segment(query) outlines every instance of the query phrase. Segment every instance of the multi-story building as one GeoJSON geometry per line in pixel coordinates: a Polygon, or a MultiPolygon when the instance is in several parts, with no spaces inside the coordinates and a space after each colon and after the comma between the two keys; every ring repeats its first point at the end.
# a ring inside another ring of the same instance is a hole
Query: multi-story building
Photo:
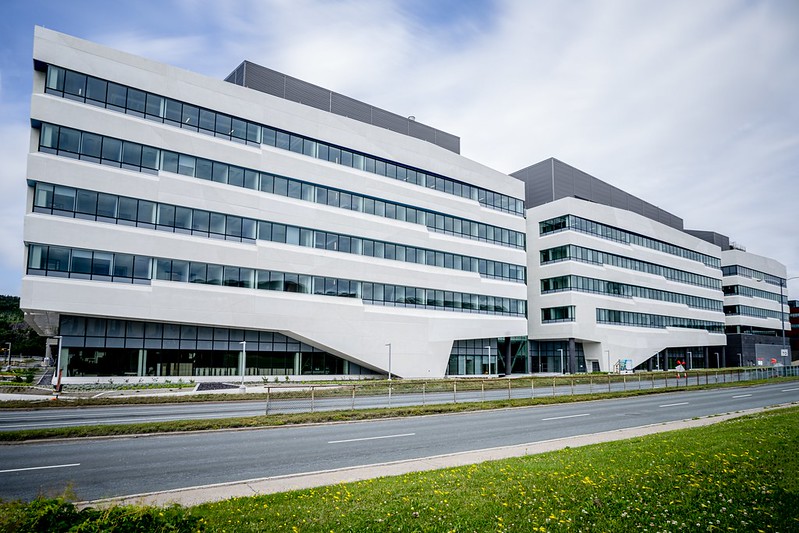
{"type": "Polygon", "coordinates": [[[525,182],[528,231],[528,272],[530,357],[533,370],[567,372],[673,368],[682,360],[688,368],[720,365],[725,340],[720,248],[684,232],[681,219],[556,159],[549,159],[511,174],[525,182]]]}
{"type": "Polygon", "coordinates": [[[59,367],[68,381],[108,376],[207,379],[241,374],[260,380],[262,376],[395,374],[406,378],[494,372],[526,345],[526,279],[524,185],[516,179],[460,156],[455,136],[253,64],[244,62],[226,81],[211,79],[42,28],[35,29],[27,208],[24,227],[26,265],[21,302],[27,321],[43,335],[57,338],[59,367]]]}
{"type": "Polygon", "coordinates": [[[788,302],[789,310],[790,333],[789,333],[791,352],[791,358],[793,362],[799,360],[799,300],[791,300],[788,302]]]}
{"type": "Polygon", "coordinates": [[[459,155],[459,137],[245,60],[223,82],[41,28],[35,30],[27,206],[24,228],[26,263],[21,302],[27,321],[57,349],[58,367],[68,382],[105,378],[225,380],[235,376],[253,380],[291,376],[363,376],[440,377],[446,375],[670,369],[682,362],[687,368],[768,364],[780,357],[780,297],[787,277],[783,264],[733,248],[722,234],[685,230],[680,218],[553,158],[507,175],[459,155]]]}
{"type": "Polygon", "coordinates": [[[687,230],[692,234],[721,247],[721,260],[723,279],[725,330],[727,336],[726,357],[726,366],[767,366],[790,363],[789,353],[782,352],[787,346],[784,328],[788,326],[787,321],[786,267],[775,260],[747,252],[744,248],[731,242],[727,236],[707,231],[687,230]]]}

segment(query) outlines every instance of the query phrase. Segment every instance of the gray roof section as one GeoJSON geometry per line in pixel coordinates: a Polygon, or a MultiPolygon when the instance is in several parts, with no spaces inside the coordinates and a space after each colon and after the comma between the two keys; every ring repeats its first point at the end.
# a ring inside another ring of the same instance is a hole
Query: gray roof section
{"type": "Polygon", "coordinates": [[[318,86],[245,60],[230,74],[224,80],[229,82],[288,100],[363,122],[429,142],[456,153],[460,154],[460,138],[456,136],[415,121],[415,119],[401,116],[318,86]]]}
{"type": "Polygon", "coordinates": [[[554,158],[550,158],[510,174],[526,184],[525,204],[527,209],[566,197],[573,197],[633,212],[677,229],[683,230],[683,220],[676,216],[578,169],[554,158]]]}
{"type": "Polygon", "coordinates": [[[728,250],[732,248],[729,237],[715,232],[703,230],[692,230],[686,229],[685,232],[691,235],[718,246],[723,250],[728,250]]]}

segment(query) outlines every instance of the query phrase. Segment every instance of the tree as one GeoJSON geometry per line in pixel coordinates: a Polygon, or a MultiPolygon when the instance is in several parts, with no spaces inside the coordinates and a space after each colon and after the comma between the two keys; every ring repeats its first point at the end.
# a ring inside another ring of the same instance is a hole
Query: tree
{"type": "Polygon", "coordinates": [[[24,316],[19,306],[20,300],[18,296],[0,295],[0,345],[5,349],[7,341],[12,344],[12,354],[18,354],[40,356],[44,356],[46,338],[40,336],[29,326],[24,321],[24,316]]]}

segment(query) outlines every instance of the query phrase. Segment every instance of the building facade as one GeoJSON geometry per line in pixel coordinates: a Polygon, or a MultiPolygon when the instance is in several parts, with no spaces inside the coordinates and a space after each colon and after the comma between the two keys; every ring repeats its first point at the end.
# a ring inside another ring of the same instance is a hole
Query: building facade
{"type": "Polygon", "coordinates": [[[674,368],[680,360],[689,368],[717,366],[725,343],[720,248],[682,231],[682,220],[556,159],[548,159],[512,174],[526,183],[528,237],[528,281],[530,357],[533,369],[543,372],[625,371],[637,368],[660,369],[674,368]]]}
{"type": "Polygon", "coordinates": [[[728,366],[771,366],[775,364],[790,365],[790,353],[785,328],[789,328],[786,286],[786,267],[773,259],[750,253],[742,249],[730,247],[722,251],[722,263],[725,319],[726,325],[728,366]]]}
{"type": "Polygon", "coordinates": [[[36,28],[24,231],[26,268],[20,302],[28,323],[45,337],[66,383],[124,378],[129,381],[267,379],[400,376],[428,378],[519,373],[657,370],[783,363],[781,314],[787,269],[776,261],[744,252],[718,233],[683,229],[683,219],[553,158],[507,175],[460,156],[458,136],[244,60],[225,80],[212,79],[42,28],[36,28]]]}
{"type": "MultiPolygon", "coordinates": [[[[458,155],[458,138],[422,125],[423,134],[402,133],[374,121],[346,117],[346,108],[324,109],[303,103],[297,92],[278,97],[233,72],[228,81],[212,79],[41,28],[35,29],[27,208],[24,227],[27,262],[20,301],[28,322],[41,334],[53,338],[63,379],[76,381],[119,376],[129,379],[224,379],[244,373],[250,381],[287,376],[393,374],[403,377],[440,377],[448,373],[484,373],[511,349],[508,339],[526,336],[526,246],[522,182],[458,155]],[[459,358],[477,345],[480,351],[467,370],[459,358]]],[[[367,104],[337,95],[357,111],[367,104]]]]}
{"type": "Polygon", "coordinates": [[[789,336],[790,340],[791,356],[792,361],[799,361],[799,300],[791,300],[788,302],[789,310],[789,315],[790,331],[789,336]]]}

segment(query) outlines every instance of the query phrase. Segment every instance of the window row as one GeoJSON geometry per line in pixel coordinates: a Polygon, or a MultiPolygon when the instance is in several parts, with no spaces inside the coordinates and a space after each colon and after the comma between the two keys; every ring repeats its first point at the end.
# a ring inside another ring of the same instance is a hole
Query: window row
{"type": "MultiPolygon", "coordinates": [[[[724,295],[727,296],[737,295],[741,296],[765,299],[771,300],[776,302],[780,302],[780,294],[761,290],[741,285],[725,285],[723,288],[724,295]]],[[[782,299],[783,305],[788,303],[787,295],[783,295],[782,299]]]]}
{"type": "Polygon", "coordinates": [[[543,308],[541,310],[541,319],[542,323],[553,323],[560,322],[575,321],[576,317],[576,313],[575,306],[559,306],[561,307],[543,308]]]}
{"type": "Polygon", "coordinates": [[[352,236],[201,210],[51,184],[36,183],[33,211],[112,223],[241,242],[269,241],[413,263],[479,273],[483,277],[525,283],[526,268],[522,266],[352,236]]]}
{"type": "Polygon", "coordinates": [[[541,279],[541,294],[571,290],[585,292],[629,298],[638,298],[662,301],[685,305],[693,308],[717,311],[721,312],[723,307],[723,301],[695,296],[622,283],[573,275],[566,275],[553,278],[541,279]]]}
{"type": "Polygon", "coordinates": [[[27,274],[132,283],[148,283],[153,280],[193,283],[363,299],[365,303],[420,308],[521,316],[526,316],[526,301],[499,297],[359,281],[353,280],[256,269],[251,268],[176,260],[35,244],[29,246],[27,274]]]}
{"type": "Polygon", "coordinates": [[[145,322],[104,318],[61,315],[59,334],[63,336],[62,346],[95,346],[91,344],[74,343],[77,338],[94,337],[121,339],[175,340],[186,341],[228,342],[237,343],[247,341],[247,350],[268,350],[302,352],[317,351],[314,347],[277,332],[222,328],[155,322],[145,322]]]}
{"type": "MultiPolygon", "coordinates": [[[[136,339],[100,338],[88,337],[87,344],[64,348],[65,376],[122,376],[128,381],[146,376],[191,379],[196,376],[240,376],[240,347],[235,343],[214,342],[208,347],[209,341],[180,341],[165,339],[136,339]]],[[[274,349],[266,348],[251,351],[248,343],[245,369],[248,376],[281,376],[318,374],[375,375],[376,372],[328,353],[319,351],[311,352],[283,349],[278,346],[274,349]]]]}
{"type": "Polygon", "coordinates": [[[39,151],[155,174],[160,170],[288,197],[426,226],[429,230],[470,239],[523,249],[525,245],[525,233],[387,201],[350,192],[316,185],[293,179],[155,148],[68,128],[44,123],[41,127],[39,151]],[[106,145],[114,148],[107,152],[106,145]]]}
{"type": "Polygon", "coordinates": [[[724,323],[688,318],[649,314],[615,310],[596,308],[596,317],[597,323],[650,328],[680,328],[705,330],[711,333],[724,333],[724,323]]]}
{"type": "Polygon", "coordinates": [[[785,279],[771,274],[769,274],[739,265],[722,266],[722,272],[723,276],[732,276],[736,275],[753,279],[774,285],[785,287],[787,286],[785,279]]]}
{"type": "Polygon", "coordinates": [[[566,215],[547,220],[539,223],[540,236],[567,230],[573,230],[610,240],[627,244],[633,244],[703,263],[708,267],[720,268],[720,258],[708,255],[638,234],[572,215],[566,215]]]}
{"type": "Polygon", "coordinates": [[[524,216],[524,205],[522,200],[430,173],[303,136],[276,129],[207,109],[58,67],[48,65],[45,92],[117,111],[237,142],[253,145],[268,145],[425,187],[477,201],[482,205],[493,209],[524,216]]]}
{"type": "Polygon", "coordinates": [[[540,251],[540,261],[542,265],[559,261],[572,260],[602,265],[608,265],[647,273],[662,276],[669,280],[692,285],[721,290],[721,280],[656,264],[573,245],[565,245],[540,251]]]}
{"type": "Polygon", "coordinates": [[[724,311],[725,315],[734,316],[745,316],[759,318],[772,318],[784,320],[784,314],[779,311],[759,308],[751,306],[739,305],[733,305],[729,306],[724,306],[724,311]]]}

